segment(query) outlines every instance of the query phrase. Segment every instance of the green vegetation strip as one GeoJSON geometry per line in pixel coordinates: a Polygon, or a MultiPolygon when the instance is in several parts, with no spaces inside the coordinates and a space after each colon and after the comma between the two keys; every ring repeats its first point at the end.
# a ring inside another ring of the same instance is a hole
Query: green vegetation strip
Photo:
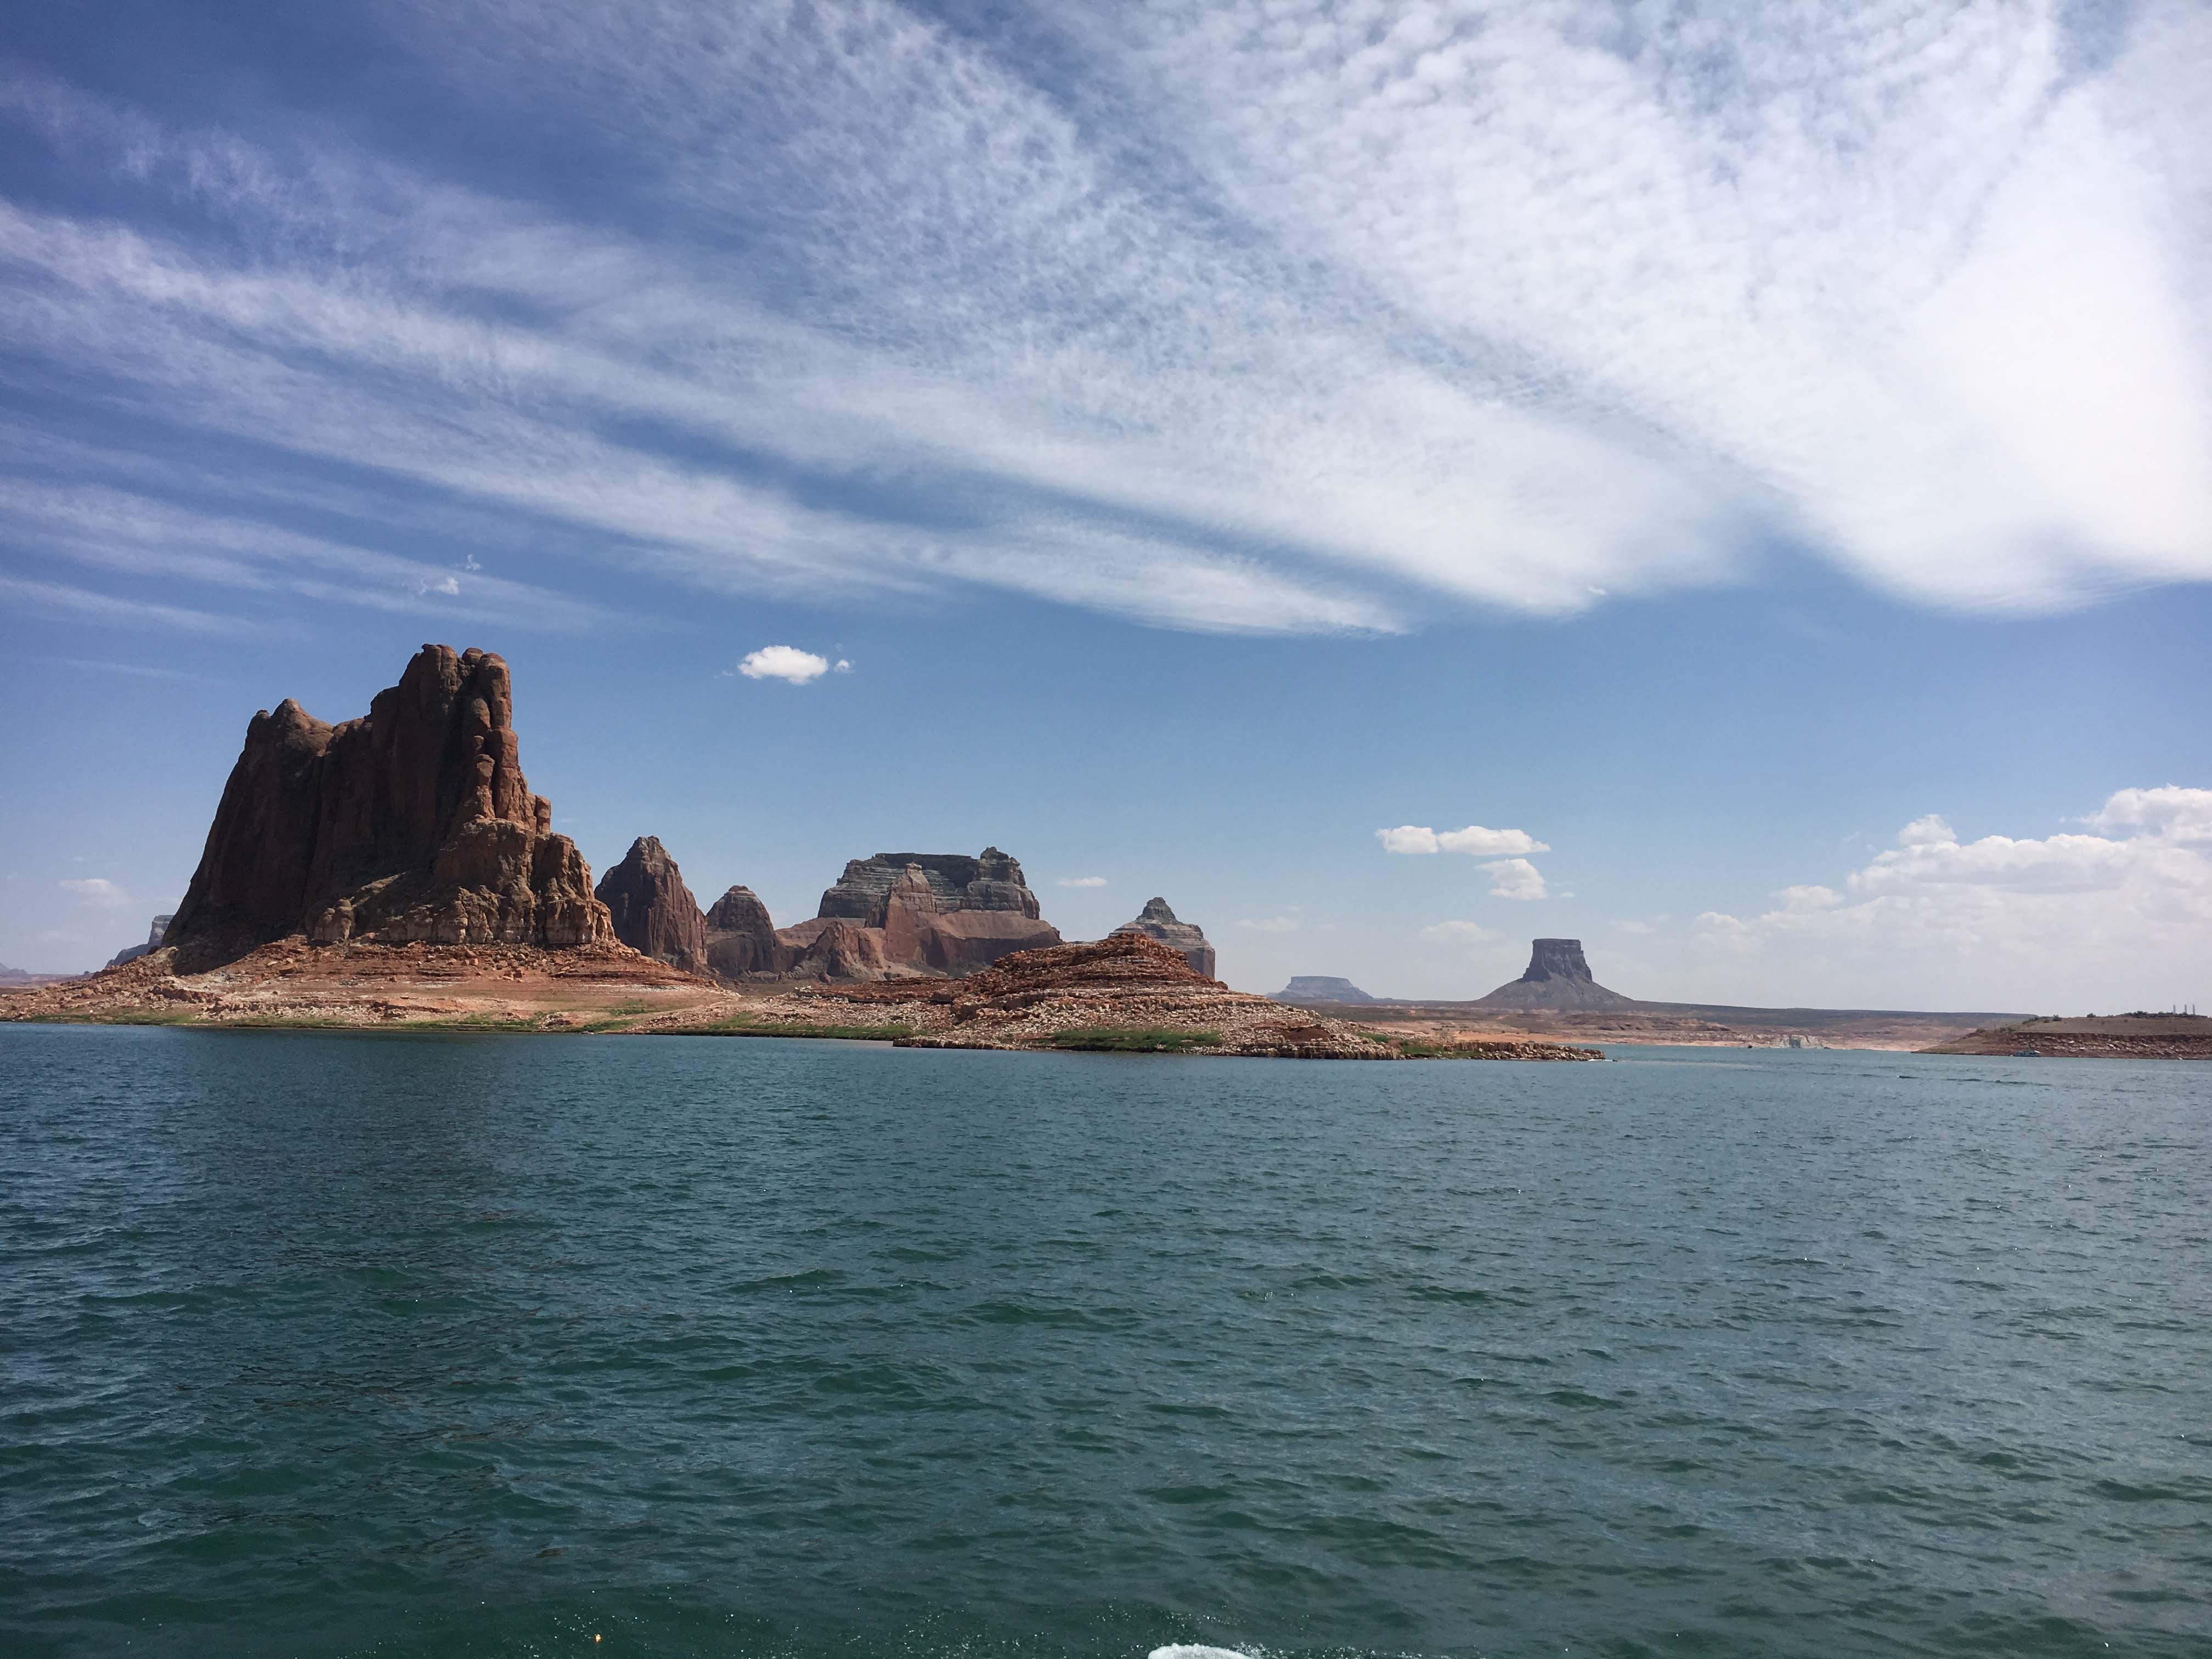
{"type": "Polygon", "coordinates": [[[1054,1034],[1049,1042],[1056,1049],[1095,1052],[1171,1054],[1194,1052],[1218,1046],[1222,1040],[1219,1032],[1154,1028],[1092,1027],[1070,1030],[1054,1034]]]}

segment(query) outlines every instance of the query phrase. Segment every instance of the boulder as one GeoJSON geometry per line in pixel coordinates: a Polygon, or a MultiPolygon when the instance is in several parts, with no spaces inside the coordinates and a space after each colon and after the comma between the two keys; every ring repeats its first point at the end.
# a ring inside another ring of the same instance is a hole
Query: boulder
{"type": "Polygon", "coordinates": [[[719,899],[705,917],[708,969],[726,979],[738,979],[750,975],[780,972],[786,957],[764,903],[747,887],[734,884],[719,899]]]}
{"type": "Polygon", "coordinates": [[[161,946],[166,930],[173,919],[173,915],[162,915],[153,917],[149,938],[146,942],[125,947],[104,965],[108,968],[115,968],[137,959],[161,946]]]}
{"type": "Polygon", "coordinates": [[[595,889],[595,896],[608,908],[615,938],[642,953],[687,972],[705,973],[708,968],[708,924],[681,875],[679,866],[655,836],[642,836],[635,841],[623,860],[609,870],[595,889]]]}
{"type": "Polygon", "coordinates": [[[212,966],[279,938],[301,933],[313,942],[510,944],[559,946],[611,944],[611,919],[591,893],[589,869],[568,838],[551,833],[550,805],[530,792],[520,768],[507,665],[496,654],[427,644],[363,716],[333,726],[315,720],[291,699],[254,716],[215,816],[198,868],[163,939],[191,968],[212,966]]]}
{"type": "Polygon", "coordinates": [[[1480,1006],[1553,1009],[1621,1008],[1638,1006],[1635,1000],[1595,982],[1578,939],[1538,939],[1532,941],[1531,962],[1521,976],[1477,1000],[1480,1006]]]}
{"type": "Polygon", "coordinates": [[[1198,926],[1180,921],[1164,897],[1155,896],[1147,901],[1139,916],[1115,929],[1109,937],[1134,934],[1146,936],[1182,953],[1194,972],[1209,980],[1215,976],[1216,952],[1198,926]]]}

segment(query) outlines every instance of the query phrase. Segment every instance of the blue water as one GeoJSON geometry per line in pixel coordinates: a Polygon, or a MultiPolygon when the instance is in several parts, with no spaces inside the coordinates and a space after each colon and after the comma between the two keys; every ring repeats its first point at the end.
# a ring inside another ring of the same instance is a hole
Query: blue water
{"type": "Polygon", "coordinates": [[[2212,1068],[2180,1065],[1624,1048],[1616,1065],[1346,1064],[947,1053],[759,1040],[480,1037],[0,1027],[0,1650],[7,1654],[1142,1656],[1177,1640],[1270,1655],[2212,1654],[2212,1068]]]}

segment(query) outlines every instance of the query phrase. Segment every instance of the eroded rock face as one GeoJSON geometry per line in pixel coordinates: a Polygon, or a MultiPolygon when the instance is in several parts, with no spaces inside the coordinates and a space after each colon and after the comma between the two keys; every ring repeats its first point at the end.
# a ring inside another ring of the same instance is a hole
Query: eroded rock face
{"type": "Polygon", "coordinates": [[[1216,951],[1196,925],[1179,921],[1164,897],[1155,896],[1148,900],[1138,917],[1113,930],[1113,936],[1136,934],[1150,938],[1181,952],[1194,971],[1210,980],[1216,975],[1216,951]]]}
{"type": "Polygon", "coordinates": [[[727,979],[780,972],[787,958],[764,903],[747,887],[733,884],[705,915],[708,965],[710,971],[727,979]]]}
{"type": "Polygon", "coordinates": [[[943,913],[966,909],[1012,911],[1033,921],[1041,917],[1041,908],[1034,893],[1027,887],[1019,861],[994,848],[988,848],[978,856],[890,853],[849,861],[837,883],[824,892],[817,915],[856,921],[866,926],[881,926],[884,902],[910,870],[919,870],[943,913]]]}
{"type": "MultiPolygon", "coordinates": [[[[816,922],[838,920],[873,933],[887,969],[960,975],[988,965],[1008,953],[1060,944],[1057,930],[1042,921],[1040,902],[1027,886],[1018,861],[993,847],[978,856],[885,853],[848,862],[838,882],[824,892],[816,922]]],[[[786,929],[781,938],[803,949],[811,946],[814,934],[796,941],[786,929]]]]}
{"type": "Polygon", "coordinates": [[[681,875],[679,868],[656,836],[637,838],[623,861],[609,870],[595,889],[595,896],[607,908],[616,939],[644,954],[690,973],[705,973],[708,968],[708,924],[681,875]]]}
{"type": "Polygon", "coordinates": [[[520,768],[507,665],[495,654],[426,644],[394,686],[377,694],[367,715],[331,726],[313,718],[291,699],[252,718],[186,896],[162,938],[191,963],[211,965],[286,935],[304,933],[311,941],[573,945],[611,943],[611,918],[591,893],[589,869],[568,838],[550,833],[549,803],[530,793],[520,768]]]}
{"type": "Polygon", "coordinates": [[[105,966],[108,968],[118,967],[138,958],[161,946],[166,930],[173,919],[173,915],[161,915],[153,918],[147,942],[124,947],[105,966]]]}
{"type": "Polygon", "coordinates": [[[1578,939],[1539,939],[1533,940],[1531,961],[1522,975],[1477,1000],[1486,1006],[1555,1009],[1633,1007],[1636,1001],[1595,983],[1578,939]]]}
{"type": "Polygon", "coordinates": [[[861,927],[842,919],[827,919],[786,969],[791,977],[848,982],[879,981],[887,977],[888,965],[883,951],[881,931],[861,927]]]}

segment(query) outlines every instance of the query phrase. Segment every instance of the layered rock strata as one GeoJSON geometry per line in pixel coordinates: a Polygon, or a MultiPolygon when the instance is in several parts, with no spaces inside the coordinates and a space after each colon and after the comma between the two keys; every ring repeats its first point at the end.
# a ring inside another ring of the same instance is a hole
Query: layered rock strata
{"type": "Polygon", "coordinates": [[[1210,979],[1216,974],[1216,952],[1198,926],[1179,921],[1163,896],[1148,899],[1139,916],[1115,929],[1112,936],[1141,935],[1153,939],[1181,953],[1195,973],[1210,979]]]}
{"type": "Polygon", "coordinates": [[[549,803],[530,793],[520,767],[507,665],[497,655],[427,644],[363,716],[333,726],[317,720],[291,699],[254,716],[215,816],[200,864],[163,939],[187,965],[216,963],[291,933],[320,943],[514,944],[556,948],[612,942],[611,917],[592,894],[588,867],[569,838],[551,833],[549,803]]]}
{"type": "Polygon", "coordinates": [[[824,892],[817,918],[777,933],[779,943],[790,955],[790,973],[809,975],[834,959],[864,965],[870,946],[881,959],[880,972],[962,975],[979,969],[1012,952],[1057,945],[1060,935],[1041,918],[1041,905],[1026,884],[1018,861],[993,847],[978,856],[886,853],[848,862],[838,882],[824,892]],[[842,926],[874,937],[868,941],[843,940],[825,952],[816,947],[833,927],[842,926]]]}
{"type": "Polygon", "coordinates": [[[641,953],[692,974],[708,970],[708,924],[677,865],[656,836],[637,837],[623,860],[607,872],[595,889],[595,896],[607,908],[615,937],[641,953]]]}
{"type": "Polygon", "coordinates": [[[1531,962],[1520,977],[1477,1000],[1476,1006],[1565,1010],[1637,1007],[1636,1000],[1599,985],[1594,979],[1579,939],[1538,939],[1532,941],[1531,962]]]}

